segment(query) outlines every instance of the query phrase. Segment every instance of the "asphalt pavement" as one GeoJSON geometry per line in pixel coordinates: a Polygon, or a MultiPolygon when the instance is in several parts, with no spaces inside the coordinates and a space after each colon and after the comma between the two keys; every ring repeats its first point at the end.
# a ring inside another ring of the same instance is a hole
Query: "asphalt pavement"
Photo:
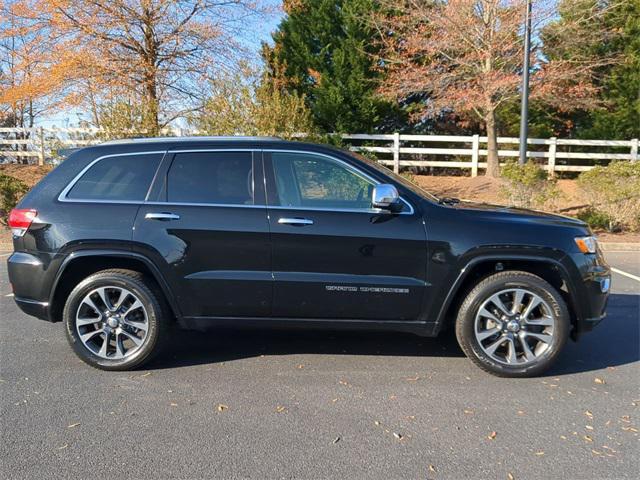
{"type": "MultiPolygon", "coordinates": [[[[640,281],[615,272],[607,319],[577,343],[570,342],[553,370],[545,377],[519,380],[495,378],[477,369],[465,358],[450,334],[437,340],[402,334],[289,331],[237,331],[179,332],[166,355],[141,371],[108,373],[96,370],[78,360],[66,343],[62,325],[43,322],[22,314],[11,299],[4,257],[0,257],[0,478],[119,478],[394,479],[458,478],[517,479],[544,478],[637,479],[640,465],[640,281]]],[[[606,253],[611,265],[636,277],[640,276],[640,253],[606,253]]]]}

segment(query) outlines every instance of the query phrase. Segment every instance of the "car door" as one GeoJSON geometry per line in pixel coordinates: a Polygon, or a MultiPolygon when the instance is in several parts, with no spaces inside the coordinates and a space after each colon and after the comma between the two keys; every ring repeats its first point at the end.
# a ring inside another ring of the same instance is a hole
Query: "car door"
{"type": "Polygon", "coordinates": [[[135,222],[134,238],[138,246],[161,265],[171,285],[182,313],[186,317],[241,317],[270,316],[272,292],[269,233],[264,196],[264,185],[261,161],[255,162],[252,150],[220,150],[207,151],[181,151],[169,152],[155,182],[150,201],[145,202],[140,209],[135,222]]]}
{"type": "Polygon", "coordinates": [[[263,150],[266,178],[274,283],[273,316],[291,318],[386,320],[418,320],[426,286],[426,235],[421,215],[406,201],[404,210],[396,215],[371,209],[371,192],[378,182],[349,163],[325,154],[303,151],[285,151],[263,150]]]}

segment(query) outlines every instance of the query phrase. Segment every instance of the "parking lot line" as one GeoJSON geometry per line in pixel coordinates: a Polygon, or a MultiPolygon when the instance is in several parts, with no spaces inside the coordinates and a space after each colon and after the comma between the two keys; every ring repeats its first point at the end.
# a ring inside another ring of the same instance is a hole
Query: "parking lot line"
{"type": "Polygon", "coordinates": [[[611,270],[614,272],[640,282],[640,277],[618,269],[613,267],[611,267],[611,270]]]}

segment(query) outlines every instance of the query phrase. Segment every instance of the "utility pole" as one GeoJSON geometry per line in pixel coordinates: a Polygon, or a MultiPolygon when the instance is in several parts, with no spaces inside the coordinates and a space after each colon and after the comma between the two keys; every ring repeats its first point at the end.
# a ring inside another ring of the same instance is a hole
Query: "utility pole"
{"type": "Polygon", "coordinates": [[[532,0],[526,0],[524,51],[523,69],[522,74],[521,121],[520,130],[519,153],[519,164],[526,164],[527,154],[528,119],[529,76],[530,51],[531,35],[531,18],[532,0]]]}

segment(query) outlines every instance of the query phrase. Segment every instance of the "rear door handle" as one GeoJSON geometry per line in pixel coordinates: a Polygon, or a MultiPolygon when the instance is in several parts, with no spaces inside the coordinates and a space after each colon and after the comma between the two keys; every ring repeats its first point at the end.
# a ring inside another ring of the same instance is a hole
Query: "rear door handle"
{"type": "Polygon", "coordinates": [[[313,225],[314,221],[309,219],[303,218],[288,218],[284,217],[286,218],[279,218],[278,223],[281,224],[291,225],[298,226],[313,225]]]}
{"type": "Polygon", "coordinates": [[[164,221],[172,220],[176,220],[181,219],[179,215],[168,212],[150,212],[145,214],[145,219],[160,220],[166,220],[164,221]]]}

